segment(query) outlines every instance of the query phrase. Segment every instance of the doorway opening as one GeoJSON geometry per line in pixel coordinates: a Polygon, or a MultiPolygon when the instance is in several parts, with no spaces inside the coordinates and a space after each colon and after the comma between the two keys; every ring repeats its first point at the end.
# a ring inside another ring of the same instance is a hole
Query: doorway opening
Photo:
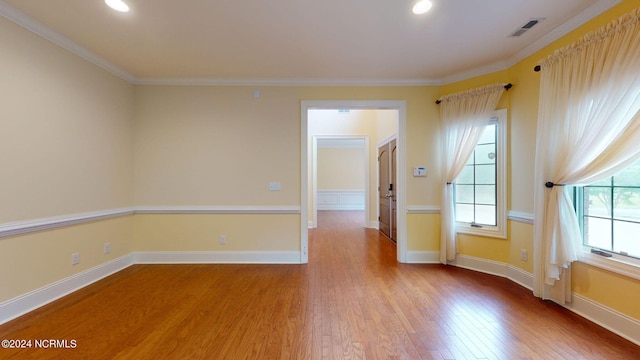
{"type": "Polygon", "coordinates": [[[318,143],[327,140],[338,140],[365,141],[367,152],[366,169],[364,191],[365,227],[379,229],[379,204],[377,152],[378,145],[386,138],[394,137],[396,142],[397,178],[394,190],[395,204],[397,211],[397,218],[394,223],[397,229],[396,241],[397,245],[396,259],[400,262],[406,262],[407,250],[406,227],[406,120],[406,101],[389,100],[339,101],[302,101],[301,112],[301,217],[300,221],[301,241],[301,263],[308,263],[308,228],[317,225],[318,196],[317,163],[318,143]],[[344,114],[353,111],[377,111],[394,115],[395,132],[392,136],[376,130],[372,133],[350,129],[350,132],[339,131],[328,127],[319,132],[311,120],[316,110],[326,110],[344,114]]]}
{"type": "MultiPolygon", "coordinates": [[[[370,215],[370,201],[369,192],[370,174],[369,170],[370,164],[369,135],[316,135],[314,130],[308,130],[312,140],[310,152],[311,170],[310,181],[311,185],[310,198],[311,209],[309,221],[309,228],[318,228],[318,210],[361,211],[363,216],[351,216],[350,219],[355,219],[364,227],[371,227],[369,221],[370,215]]],[[[335,110],[313,110],[309,117],[310,128],[315,128],[313,123],[327,121],[326,112],[335,112],[335,110]]]]}

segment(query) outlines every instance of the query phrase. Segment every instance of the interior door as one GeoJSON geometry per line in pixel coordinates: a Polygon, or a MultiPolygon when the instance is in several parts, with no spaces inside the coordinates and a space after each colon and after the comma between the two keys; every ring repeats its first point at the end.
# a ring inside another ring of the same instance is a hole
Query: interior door
{"type": "Polygon", "coordinates": [[[395,194],[397,190],[395,187],[396,157],[396,141],[393,140],[388,143],[383,145],[378,148],[379,175],[379,228],[386,236],[395,241],[397,235],[396,199],[395,194]]]}
{"type": "Polygon", "coordinates": [[[395,242],[397,238],[397,204],[396,195],[397,191],[396,170],[396,161],[397,157],[396,148],[396,140],[394,140],[389,143],[390,159],[390,167],[391,171],[390,176],[392,186],[391,187],[390,196],[391,228],[391,234],[390,238],[395,242]]]}

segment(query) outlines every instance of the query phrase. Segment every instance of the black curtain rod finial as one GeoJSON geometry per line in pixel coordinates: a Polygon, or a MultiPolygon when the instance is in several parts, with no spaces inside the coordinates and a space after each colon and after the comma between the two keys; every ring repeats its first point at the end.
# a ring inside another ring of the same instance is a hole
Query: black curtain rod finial
{"type": "MultiPolygon", "coordinates": [[[[504,89],[507,91],[513,87],[513,84],[509,83],[505,85],[504,84],[504,89]]],[[[435,103],[437,104],[439,104],[443,101],[439,100],[436,100],[435,103]]]]}
{"type": "Polygon", "coordinates": [[[534,68],[534,71],[537,72],[541,71],[541,67],[540,65],[536,65],[534,68]]]}

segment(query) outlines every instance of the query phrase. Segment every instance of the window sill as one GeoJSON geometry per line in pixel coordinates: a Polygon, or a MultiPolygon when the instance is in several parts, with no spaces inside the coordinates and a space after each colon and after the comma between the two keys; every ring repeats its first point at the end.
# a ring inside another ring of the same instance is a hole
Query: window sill
{"type": "Polygon", "coordinates": [[[456,228],[456,232],[458,233],[479,236],[495,238],[503,239],[507,239],[506,233],[494,227],[477,228],[466,225],[458,225],[456,228]]]}
{"type": "Polygon", "coordinates": [[[617,257],[605,257],[587,252],[583,252],[579,259],[580,262],[600,268],[634,279],[640,280],[640,265],[630,261],[625,261],[617,257]]]}

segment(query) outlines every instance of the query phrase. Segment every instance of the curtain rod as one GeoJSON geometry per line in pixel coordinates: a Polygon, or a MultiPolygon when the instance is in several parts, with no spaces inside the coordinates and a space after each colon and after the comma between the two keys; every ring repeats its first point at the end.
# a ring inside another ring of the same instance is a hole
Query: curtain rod
{"type": "MultiPolygon", "coordinates": [[[[509,89],[513,87],[514,86],[510,83],[509,83],[504,86],[504,89],[508,91],[509,89]]],[[[436,100],[435,102],[436,104],[440,104],[441,102],[441,100],[436,100]]]]}

